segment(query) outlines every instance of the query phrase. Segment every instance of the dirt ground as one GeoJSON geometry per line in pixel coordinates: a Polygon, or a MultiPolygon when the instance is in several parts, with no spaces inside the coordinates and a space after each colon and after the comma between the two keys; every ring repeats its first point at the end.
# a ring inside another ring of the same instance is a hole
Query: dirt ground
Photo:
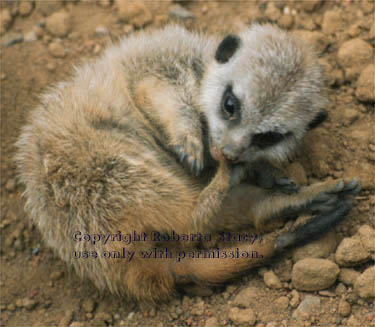
{"type": "MultiPolygon", "coordinates": [[[[331,177],[335,178],[360,176],[363,186],[350,214],[324,242],[335,244],[324,256],[334,262],[336,247],[343,238],[353,236],[361,226],[367,225],[374,229],[374,176],[375,172],[374,107],[374,49],[375,27],[373,1],[288,1],[268,2],[263,0],[249,1],[144,1],[138,15],[129,18],[123,6],[131,6],[130,2],[105,0],[48,1],[21,1],[1,0],[1,168],[1,281],[1,326],[231,326],[236,325],[264,327],[297,326],[375,326],[374,299],[358,295],[353,284],[344,277],[342,267],[338,280],[326,290],[311,292],[296,290],[291,281],[291,268],[294,261],[292,252],[265,267],[251,272],[243,278],[205,297],[183,295],[172,302],[154,307],[141,307],[108,294],[100,294],[90,282],[81,280],[45,246],[36,228],[28,224],[21,197],[23,186],[18,183],[12,158],[15,149],[14,144],[28,113],[38,103],[38,94],[51,84],[69,75],[74,64],[97,57],[107,45],[124,35],[141,28],[155,28],[177,20],[190,29],[216,33],[238,30],[260,19],[267,19],[298,33],[316,45],[326,70],[331,102],[328,121],[308,135],[305,147],[290,170],[298,181],[310,183],[331,177]],[[310,311],[303,306],[302,301],[308,306],[310,301],[316,303],[315,310],[310,311]],[[270,281],[268,272],[275,272],[276,285],[270,281]],[[65,12],[64,19],[54,16],[55,12],[65,12]]],[[[348,268],[356,277],[374,263],[372,255],[348,268]]],[[[371,280],[367,287],[375,287],[371,280]]]]}

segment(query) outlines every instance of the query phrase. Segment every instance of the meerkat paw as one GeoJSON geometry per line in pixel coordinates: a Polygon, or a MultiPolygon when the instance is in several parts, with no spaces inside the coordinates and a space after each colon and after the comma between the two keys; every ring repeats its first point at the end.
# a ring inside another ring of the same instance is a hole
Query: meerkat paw
{"type": "Polygon", "coordinates": [[[276,239],[275,243],[275,247],[276,251],[280,251],[284,250],[289,247],[293,246],[306,244],[308,242],[318,238],[322,236],[334,226],[344,219],[345,217],[350,211],[352,205],[350,199],[339,199],[335,205],[335,209],[329,213],[325,214],[321,214],[311,219],[303,225],[298,227],[293,231],[281,235],[276,239]]]}
{"type": "Polygon", "coordinates": [[[314,212],[324,213],[328,213],[332,211],[337,207],[337,203],[342,200],[345,196],[357,194],[361,188],[361,184],[359,179],[354,179],[346,183],[344,180],[336,181],[336,184],[329,184],[330,189],[325,192],[322,192],[316,196],[308,206],[308,210],[309,209],[314,212]]]}
{"type": "Polygon", "coordinates": [[[250,175],[255,181],[255,182],[259,187],[276,191],[286,194],[291,194],[299,192],[299,188],[293,180],[285,176],[284,172],[280,169],[270,164],[268,161],[261,160],[253,164],[251,168],[250,175]]]}
{"type": "Polygon", "coordinates": [[[181,163],[182,163],[189,168],[191,172],[197,176],[201,173],[204,167],[204,148],[202,143],[200,139],[196,137],[192,136],[185,136],[179,144],[174,146],[175,151],[177,154],[181,163]]]}

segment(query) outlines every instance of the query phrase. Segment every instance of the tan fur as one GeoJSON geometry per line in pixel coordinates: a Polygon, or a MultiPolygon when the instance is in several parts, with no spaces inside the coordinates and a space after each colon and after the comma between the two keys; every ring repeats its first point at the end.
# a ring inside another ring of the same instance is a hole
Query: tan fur
{"type": "Polygon", "coordinates": [[[232,278],[271,257],[275,251],[273,240],[262,243],[242,245],[238,248],[258,252],[262,256],[254,259],[187,259],[179,262],[174,259],[143,259],[138,255],[139,251],[167,247],[175,257],[182,249],[198,250],[198,244],[193,242],[156,244],[150,241],[127,244],[120,242],[96,243],[74,241],[73,234],[78,231],[84,234],[114,234],[120,231],[127,233],[135,231],[139,234],[153,232],[187,234],[200,232],[214,234],[222,230],[237,231],[252,225],[262,229],[267,221],[287,208],[307,205],[323,192],[333,192],[340,181],[335,181],[309,186],[294,195],[279,194],[249,185],[232,185],[232,168],[224,159],[200,177],[190,176],[174,154],[174,147],[180,145],[200,161],[204,159],[200,121],[204,110],[198,100],[201,82],[218,42],[215,38],[199,37],[176,27],[169,27],[163,31],[155,32],[148,36],[145,32],[125,40],[119,45],[111,47],[98,61],[78,68],[70,81],[61,83],[47,91],[42,97],[41,105],[33,111],[28,124],[24,127],[18,143],[17,161],[20,179],[25,185],[26,210],[49,246],[53,248],[63,260],[72,265],[81,277],[91,279],[97,287],[144,301],[165,300],[172,296],[178,284],[196,283],[200,285],[220,283],[232,278]],[[72,259],[72,251],[121,251],[124,246],[130,251],[137,251],[133,261],[117,259],[72,259]],[[170,68],[173,59],[180,63],[170,68]],[[176,84],[169,82],[174,75],[176,84]]]}

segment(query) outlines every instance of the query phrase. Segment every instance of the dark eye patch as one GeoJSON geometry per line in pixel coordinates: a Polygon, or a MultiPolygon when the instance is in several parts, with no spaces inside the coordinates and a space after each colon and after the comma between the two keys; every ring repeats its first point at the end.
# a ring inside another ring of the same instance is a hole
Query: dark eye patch
{"type": "Polygon", "coordinates": [[[277,144],[283,140],[291,136],[292,135],[291,131],[284,134],[276,132],[266,132],[268,133],[263,133],[255,134],[252,139],[252,145],[254,145],[260,148],[260,149],[264,149],[268,147],[273,146],[277,144]]]}

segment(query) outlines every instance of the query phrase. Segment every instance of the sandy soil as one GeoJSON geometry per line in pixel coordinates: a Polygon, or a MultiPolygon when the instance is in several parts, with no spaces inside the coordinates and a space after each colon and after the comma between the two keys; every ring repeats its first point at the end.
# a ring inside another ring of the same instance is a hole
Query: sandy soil
{"type": "MultiPolygon", "coordinates": [[[[258,19],[268,19],[290,30],[296,30],[317,46],[327,73],[331,102],[328,122],[308,135],[305,147],[290,170],[296,174],[295,178],[310,183],[328,178],[361,176],[363,189],[356,199],[354,208],[344,223],[340,224],[328,238],[328,244],[334,238],[333,247],[324,256],[334,262],[337,244],[345,237],[351,237],[364,224],[374,227],[374,175],[375,151],[374,128],[374,79],[373,58],[375,30],[374,13],[374,1],[288,1],[268,2],[263,0],[218,2],[212,1],[146,1],[139,17],[127,18],[121,10],[123,3],[111,0],[89,1],[13,1],[1,0],[1,77],[1,281],[1,326],[204,326],[209,327],[238,325],[263,327],[294,326],[375,326],[374,303],[356,293],[351,283],[341,276],[329,289],[317,292],[295,291],[290,279],[293,260],[292,253],[264,268],[258,270],[206,297],[191,297],[184,295],[170,303],[151,308],[141,307],[108,294],[101,294],[87,281],[82,281],[61,262],[43,242],[36,228],[28,224],[21,197],[23,186],[18,184],[13,159],[15,141],[28,113],[38,101],[38,94],[51,84],[67,76],[72,70],[72,65],[97,57],[107,45],[138,28],[155,28],[177,19],[188,28],[215,33],[240,29],[258,19]],[[274,271],[282,286],[276,288],[268,279],[270,271],[274,271]],[[68,20],[61,21],[53,14],[64,11],[68,20]],[[316,307],[310,312],[301,306],[302,301],[316,307]]],[[[351,272],[358,275],[373,264],[373,257],[350,268],[351,272]]]]}

